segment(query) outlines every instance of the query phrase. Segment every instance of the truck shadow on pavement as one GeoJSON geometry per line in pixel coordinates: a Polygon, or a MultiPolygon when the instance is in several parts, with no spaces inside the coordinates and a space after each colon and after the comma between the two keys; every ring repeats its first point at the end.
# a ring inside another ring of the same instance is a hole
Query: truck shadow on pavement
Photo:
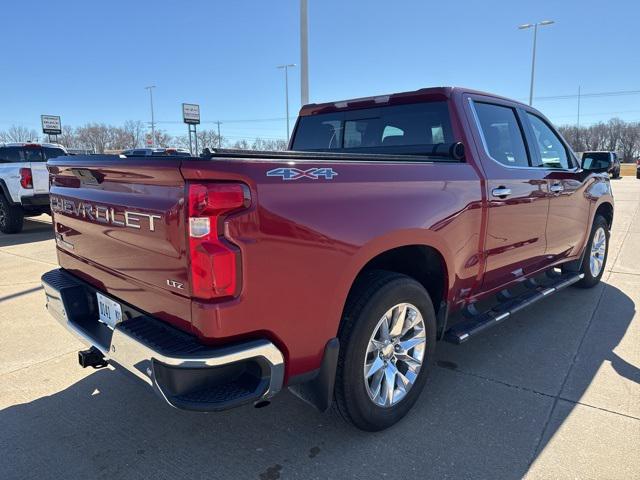
{"type": "Polygon", "coordinates": [[[54,238],[54,233],[51,221],[25,219],[24,224],[23,231],[15,234],[4,234],[0,233],[0,247],[4,247],[48,240],[54,238]]]}
{"type": "MultiPolygon", "coordinates": [[[[635,314],[635,303],[619,289],[605,284],[591,291],[573,289],[548,300],[568,304],[565,310],[576,313],[567,318],[552,306],[522,314],[494,330],[483,342],[442,349],[422,396],[406,419],[385,432],[364,433],[345,425],[336,413],[320,414],[285,391],[269,407],[257,410],[251,406],[216,414],[201,414],[179,411],[166,406],[146,388],[109,369],[98,370],[57,393],[0,411],[0,447],[3,453],[0,474],[2,479],[37,477],[62,478],[252,478],[270,480],[282,478],[472,478],[521,479],[572,409],[555,409],[558,400],[580,398],[604,363],[610,362],[618,375],[640,383],[640,370],[614,353],[635,314]],[[593,303],[590,318],[580,318],[580,305],[593,303]],[[549,369],[548,356],[565,361],[555,369],[549,369]],[[525,359],[514,363],[516,352],[525,359]],[[546,342],[543,349],[535,342],[546,342]],[[585,346],[589,355],[581,355],[585,346]]],[[[33,381],[48,382],[50,377],[75,368],[73,355],[66,355],[53,366],[39,366],[33,381]]]]}

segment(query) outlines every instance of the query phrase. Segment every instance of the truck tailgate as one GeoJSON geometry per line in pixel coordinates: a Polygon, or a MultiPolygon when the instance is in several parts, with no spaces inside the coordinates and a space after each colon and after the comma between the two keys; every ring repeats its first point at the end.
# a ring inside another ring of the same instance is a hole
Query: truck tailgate
{"type": "Polygon", "coordinates": [[[51,175],[51,203],[60,265],[94,286],[121,301],[129,303],[150,314],[183,328],[189,328],[191,322],[185,218],[184,181],[180,173],[180,160],[168,158],[121,158],[113,156],[84,156],[80,157],[60,157],[49,161],[49,171],[51,175]]]}
{"type": "Polygon", "coordinates": [[[42,162],[31,162],[30,166],[32,173],[32,177],[34,194],[46,194],[49,189],[49,180],[46,163],[42,162]]]}

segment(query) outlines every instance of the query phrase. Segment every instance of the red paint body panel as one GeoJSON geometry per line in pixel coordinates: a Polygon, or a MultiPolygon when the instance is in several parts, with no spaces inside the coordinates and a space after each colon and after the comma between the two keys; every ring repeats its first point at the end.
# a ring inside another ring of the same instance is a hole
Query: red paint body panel
{"type": "MultiPolygon", "coordinates": [[[[152,315],[197,335],[204,342],[215,344],[237,339],[267,337],[286,354],[287,378],[318,368],[326,342],[336,335],[348,292],[357,274],[372,258],[391,249],[408,245],[426,245],[438,251],[446,267],[446,299],[452,310],[500,289],[519,278],[512,272],[522,269],[522,276],[580,256],[598,204],[612,201],[607,180],[578,170],[561,172],[542,169],[509,170],[487,156],[469,108],[468,98],[482,96],[498,103],[508,101],[469,90],[438,88],[368,99],[303,107],[302,116],[345,108],[362,108],[383,103],[404,103],[448,100],[455,139],[466,144],[465,162],[397,161],[348,161],[340,160],[238,158],[148,160],[110,157],[65,157],[49,161],[52,197],[114,208],[114,218],[121,219],[126,210],[161,216],[154,230],[102,223],[63,211],[54,212],[60,265],[109,294],[152,315]],[[185,192],[189,182],[236,181],[248,185],[252,197],[249,207],[224,219],[223,233],[240,251],[241,290],[238,298],[205,302],[190,299],[185,192]],[[331,180],[300,179],[293,182],[265,175],[270,170],[283,167],[306,168],[331,168],[339,174],[331,180]],[[507,183],[514,193],[507,201],[490,198],[490,189],[507,183]],[[560,196],[549,191],[550,182],[562,182],[567,186],[560,196]],[[77,171],[83,169],[98,178],[94,184],[77,171]],[[168,279],[184,284],[182,291],[167,286],[168,279]]],[[[512,101],[517,108],[530,108],[512,101]]]]}

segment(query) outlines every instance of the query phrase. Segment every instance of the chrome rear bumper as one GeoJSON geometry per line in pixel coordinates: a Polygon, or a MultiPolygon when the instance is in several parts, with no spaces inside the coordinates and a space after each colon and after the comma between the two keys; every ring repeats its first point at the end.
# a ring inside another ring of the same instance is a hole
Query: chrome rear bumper
{"type": "Polygon", "coordinates": [[[176,408],[203,411],[216,411],[273,397],[282,388],[284,377],[284,358],[279,349],[268,340],[256,340],[218,348],[214,348],[198,343],[197,339],[123,304],[123,309],[127,319],[111,329],[98,320],[94,288],[63,270],[59,269],[45,273],[42,279],[47,301],[47,309],[51,315],[85,343],[100,350],[109,362],[126,370],[151,387],[162,398],[176,408]]]}

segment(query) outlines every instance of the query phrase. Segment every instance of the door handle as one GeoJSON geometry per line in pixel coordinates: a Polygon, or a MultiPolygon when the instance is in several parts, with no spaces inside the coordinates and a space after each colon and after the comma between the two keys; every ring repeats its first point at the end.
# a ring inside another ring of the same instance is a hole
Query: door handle
{"type": "Polygon", "coordinates": [[[505,198],[510,195],[511,195],[511,190],[512,189],[501,186],[502,187],[494,188],[492,191],[492,196],[500,198],[505,198]]]}
{"type": "Polygon", "coordinates": [[[553,183],[549,188],[551,192],[555,193],[559,193],[563,191],[564,189],[563,185],[559,183],[553,183]]]}

